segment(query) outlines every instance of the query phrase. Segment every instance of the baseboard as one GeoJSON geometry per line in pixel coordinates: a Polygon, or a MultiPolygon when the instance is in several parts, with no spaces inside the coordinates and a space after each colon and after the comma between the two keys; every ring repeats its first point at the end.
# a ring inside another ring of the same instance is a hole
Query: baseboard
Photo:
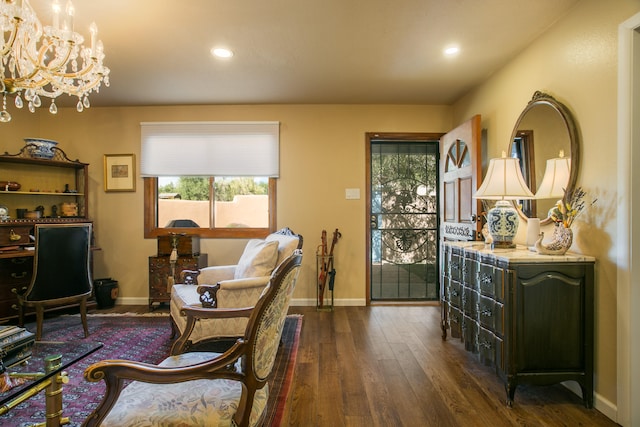
{"type": "MultiPolygon", "coordinates": [[[[334,306],[366,306],[366,299],[339,299],[334,301],[334,306]]],[[[291,302],[290,306],[316,306],[316,299],[302,298],[298,299],[294,298],[291,302]]]]}
{"type": "MultiPolygon", "coordinates": [[[[617,406],[597,393],[594,393],[594,408],[613,421],[617,423],[617,406]]],[[[578,383],[573,381],[568,381],[562,383],[566,388],[570,390],[582,399],[582,392],[580,387],[578,383]]]]}
{"type": "Polygon", "coordinates": [[[617,405],[604,398],[597,393],[595,393],[594,404],[594,408],[613,421],[617,423],[617,405]]]}
{"type": "Polygon", "coordinates": [[[115,304],[118,305],[148,305],[149,303],[149,298],[137,297],[119,297],[118,299],[117,297],[115,304]]]}

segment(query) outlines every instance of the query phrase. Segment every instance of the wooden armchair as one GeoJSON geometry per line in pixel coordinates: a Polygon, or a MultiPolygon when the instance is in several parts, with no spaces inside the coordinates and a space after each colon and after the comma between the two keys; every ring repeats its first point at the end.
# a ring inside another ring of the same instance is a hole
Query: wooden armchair
{"type": "Polygon", "coordinates": [[[108,360],[95,363],[87,368],[84,375],[87,380],[93,382],[104,380],[106,384],[106,394],[97,408],[85,421],[83,426],[183,425],[214,426],[260,426],[265,416],[269,392],[267,381],[272,372],[286,316],[302,259],[302,252],[298,249],[274,271],[266,287],[254,307],[232,309],[218,309],[223,317],[242,316],[249,317],[245,332],[228,351],[222,354],[203,352],[185,353],[168,358],[159,365],[120,360],[108,360]],[[126,380],[134,381],[123,389],[126,380]]]}
{"type": "Polygon", "coordinates": [[[170,314],[172,330],[172,337],[179,334],[172,347],[171,354],[175,355],[186,351],[192,344],[215,340],[241,337],[247,325],[247,318],[226,318],[220,309],[252,307],[256,303],[267,283],[274,268],[279,265],[297,249],[301,249],[303,242],[302,236],[296,234],[287,227],[267,236],[264,240],[254,239],[249,241],[237,265],[217,266],[207,267],[198,271],[182,271],[180,283],[172,287],[170,306],[170,314]]]}
{"type": "Polygon", "coordinates": [[[87,300],[91,295],[93,289],[90,268],[90,249],[92,229],[92,223],[75,223],[71,224],[36,224],[34,230],[35,238],[34,271],[30,285],[25,289],[11,289],[17,296],[19,316],[18,322],[20,326],[24,325],[25,308],[35,308],[37,324],[36,340],[41,340],[44,314],[45,307],[62,306],[73,304],[79,304],[82,323],[85,337],[89,336],[86,314],[87,308],[87,300]]]}

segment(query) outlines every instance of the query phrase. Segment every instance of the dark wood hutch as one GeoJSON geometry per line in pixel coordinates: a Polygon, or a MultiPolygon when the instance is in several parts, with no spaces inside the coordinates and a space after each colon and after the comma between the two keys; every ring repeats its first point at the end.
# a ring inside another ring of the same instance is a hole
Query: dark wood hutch
{"type": "Polygon", "coordinates": [[[0,320],[17,317],[16,298],[12,290],[26,287],[30,282],[33,269],[33,228],[35,224],[46,223],[67,223],[90,222],[88,200],[88,164],[68,158],[64,151],[56,147],[51,148],[53,155],[51,159],[32,157],[33,145],[27,144],[16,154],[3,153],[0,157],[0,320]]]}

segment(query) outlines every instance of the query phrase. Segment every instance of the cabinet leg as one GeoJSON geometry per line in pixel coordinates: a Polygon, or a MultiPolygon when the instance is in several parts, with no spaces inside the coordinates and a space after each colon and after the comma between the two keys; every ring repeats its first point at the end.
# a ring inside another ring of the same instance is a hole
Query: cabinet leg
{"type": "Polygon", "coordinates": [[[441,301],[441,322],[442,336],[442,340],[445,341],[447,337],[447,325],[448,321],[447,308],[447,304],[443,301],[441,301]]]}
{"type": "Polygon", "coordinates": [[[589,409],[593,408],[593,390],[581,384],[580,385],[581,389],[583,398],[583,403],[585,407],[589,409]]]}
{"type": "Polygon", "coordinates": [[[508,407],[512,407],[513,405],[517,383],[513,382],[509,379],[505,385],[505,387],[507,398],[506,403],[508,407]]]}

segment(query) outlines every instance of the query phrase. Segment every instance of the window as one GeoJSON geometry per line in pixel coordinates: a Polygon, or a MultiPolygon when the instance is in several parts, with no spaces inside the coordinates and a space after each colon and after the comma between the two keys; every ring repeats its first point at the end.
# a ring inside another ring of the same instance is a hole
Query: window
{"type": "Polygon", "coordinates": [[[271,122],[178,122],[174,123],[142,123],[142,134],[141,173],[144,177],[145,199],[145,237],[154,237],[174,232],[197,234],[203,237],[261,237],[276,230],[276,179],[278,175],[278,124],[271,122]],[[177,157],[176,153],[190,153],[177,157]]]}

